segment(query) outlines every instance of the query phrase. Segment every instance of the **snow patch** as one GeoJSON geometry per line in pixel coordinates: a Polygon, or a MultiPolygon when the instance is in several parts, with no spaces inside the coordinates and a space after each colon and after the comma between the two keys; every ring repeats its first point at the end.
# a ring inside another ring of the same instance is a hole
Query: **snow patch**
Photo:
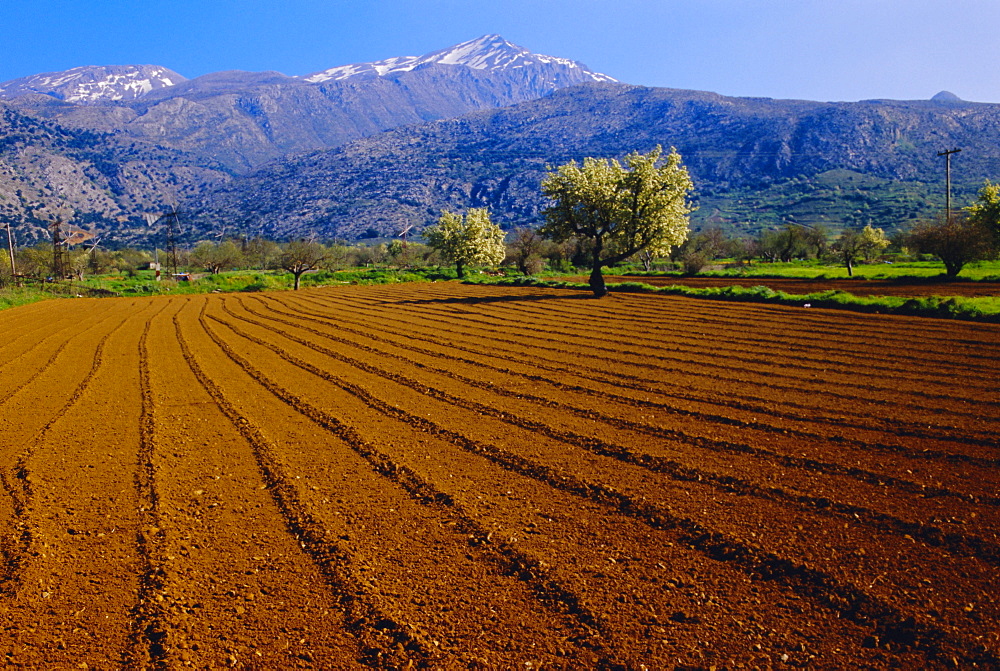
{"type": "Polygon", "coordinates": [[[44,73],[3,83],[0,87],[0,95],[13,96],[35,93],[51,95],[69,102],[86,104],[106,100],[134,100],[154,90],[175,85],[185,79],[175,73],[159,66],[86,66],[55,73],[44,73]]]}
{"type": "Polygon", "coordinates": [[[488,35],[418,57],[397,57],[370,63],[361,63],[335,67],[302,77],[306,81],[313,83],[329,81],[340,81],[361,76],[385,76],[392,73],[409,71],[421,65],[432,64],[467,67],[478,70],[502,71],[535,66],[548,66],[582,75],[584,79],[601,82],[617,82],[613,77],[591,71],[581,63],[564,58],[535,54],[506,40],[500,35],[488,35]]]}

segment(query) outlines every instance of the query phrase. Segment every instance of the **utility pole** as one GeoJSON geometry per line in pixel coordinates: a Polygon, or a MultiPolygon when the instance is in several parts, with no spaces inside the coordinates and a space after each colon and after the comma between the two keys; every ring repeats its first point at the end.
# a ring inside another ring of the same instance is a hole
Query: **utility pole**
{"type": "MultiPolygon", "coordinates": [[[[160,215],[151,214],[145,215],[148,225],[151,226],[164,220],[167,225],[167,251],[169,251],[171,263],[172,276],[177,274],[177,254],[175,236],[175,228],[178,223],[178,212],[176,206],[172,206],[170,211],[164,214],[160,215]]],[[[157,264],[157,280],[160,280],[159,267],[158,250],[154,244],[155,263],[157,264]]]]}
{"type": "Polygon", "coordinates": [[[16,277],[15,258],[10,222],[6,222],[6,229],[8,241],[8,246],[10,258],[11,272],[12,278],[16,277]]]}
{"type": "Polygon", "coordinates": [[[168,246],[171,254],[172,270],[172,278],[176,279],[177,271],[177,256],[175,236],[175,228],[178,218],[175,206],[168,215],[168,246]]]}
{"type": "Polygon", "coordinates": [[[949,225],[951,221],[951,170],[950,166],[951,162],[951,155],[961,152],[961,149],[953,149],[951,150],[946,150],[938,153],[937,156],[944,156],[946,160],[946,221],[949,225]]]}
{"type": "Polygon", "coordinates": [[[64,260],[64,251],[65,247],[62,235],[62,229],[63,223],[61,217],[57,216],[50,227],[53,241],[53,267],[52,265],[53,276],[56,281],[64,280],[66,272],[64,260]]]}

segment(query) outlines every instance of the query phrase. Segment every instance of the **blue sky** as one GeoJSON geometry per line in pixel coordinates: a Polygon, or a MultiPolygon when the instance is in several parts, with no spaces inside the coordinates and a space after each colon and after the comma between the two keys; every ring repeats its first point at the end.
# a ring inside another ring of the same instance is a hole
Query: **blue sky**
{"type": "Polygon", "coordinates": [[[340,65],[404,55],[419,55],[491,32],[536,52],[575,59],[627,83],[714,91],[726,95],[823,100],[857,100],[873,98],[925,99],[945,89],[966,100],[1000,103],[1000,0],[354,0],[283,0],[0,0],[0,81],[82,65],[155,64],[172,68],[188,78],[224,69],[275,70],[296,76],[340,65]]]}

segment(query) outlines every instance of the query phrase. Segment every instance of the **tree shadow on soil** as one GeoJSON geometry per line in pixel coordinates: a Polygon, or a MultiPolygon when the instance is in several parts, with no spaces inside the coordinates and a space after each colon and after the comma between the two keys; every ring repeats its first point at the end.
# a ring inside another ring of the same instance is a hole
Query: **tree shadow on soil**
{"type": "MultiPolygon", "coordinates": [[[[591,293],[574,293],[563,295],[542,294],[528,295],[500,296],[468,297],[459,297],[432,299],[414,299],[390,302],[394,304],[484,304],[502,302],[521,302],[555,300],[600,300],[591,293]]],[[[611,298],[610,294],[604,298],[611,298]]]]}

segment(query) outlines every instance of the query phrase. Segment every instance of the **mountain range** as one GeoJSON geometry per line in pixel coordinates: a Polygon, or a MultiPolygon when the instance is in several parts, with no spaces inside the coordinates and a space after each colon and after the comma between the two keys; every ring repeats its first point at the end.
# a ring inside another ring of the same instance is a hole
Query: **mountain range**
{"type": "Polygon", "coordinates": [[[628,86],[572,60],[535,54],[494,34],[425,55],[338,66],[304,76],[230,71],[189,79],[157,65],[77,68],[0,83],[0,214],[13,221],[22,243],[41,238],[47,217],[57,208],[75,210],[77,222],[99,228],[108,241],[135,242],[156,233],[146,228],[141,213],[178,203],[185,212],[192,240],[219,228],[278,237],[310,235],[350,238],[395,234],[402,226],[430,224],[445,210],[487,205],[504,226],[537,224],[542,203],[538,186],[547,166],[587,156],[615,156],[660,145],[677,147],[696,182],[699,225],[715,224],[749,233],[791,221],[833,228],[871,222],[890,229],[933,214],[943,201],[943,169],[938,150],[965,147],[955,177],[956,203],[994,170],[1000,157],[1000,105],[968,103],[944,92],[927,101],[872,101],[833,103],[726,97],[712,93],[628,86]]]}
{"type": "Polygon", "coordinates": [[[112,133],[189,152],[203,161],[219,163],[236,174],[292,153],[335,146],[405,124],[458,116],[472,111],[508,105],[541,97],[559,88],[592,81],[615,81],[570,60],[536,55],[493,34],[420,57],[405,57],[333,68],[302,77],[291,77],[275,72],[225,71],[188,80],[164,68],[153,66],[92,67],[29,77],[0,84],[0,99],[21,112],[66,126],[112,133]]]}
{"type": "Polygon", "coordinates": [[[588,156],[620,156],[633,149],[645,152],[658,145],[677,147],[696,184],[697,224],[715,224],[751,234],[761,227],[797,223],[834,229],[874,222],[893,230],[906,221],[934,216],[943,196],[943,166],[935,151],[940,146],[976,147],[963,154],[963,173],[977,176],[955,192],[967,195],[1000,163],[1000,106],[959,103],[878,101],[839,103],[730,98],[708,93],[603,83],[567,88],[534,101],[437,122],[403,127],[333,149],[296,155],[210,189],[197,201],[206,221],[231,221],[248,231],[281,238],[315,232],[325,236],[359,237],[374,231],[381,235],[433,221],[443,211],[487,206],[505,227],[537,224],[545,204],[538,185],[549,167],[588,156]]]}
{"type": "Polygon", "coordinates": [[[61,72],[44,73],[0,83],[0,98],[13,98],[33,94],[47,95],[70,103],[89,104],[101,101],[135,100],[154,90],[173,86],[185,81],[184,77],[166,68],[148,65],[128,66],[99,66],[79,67],[61,72]]]}

